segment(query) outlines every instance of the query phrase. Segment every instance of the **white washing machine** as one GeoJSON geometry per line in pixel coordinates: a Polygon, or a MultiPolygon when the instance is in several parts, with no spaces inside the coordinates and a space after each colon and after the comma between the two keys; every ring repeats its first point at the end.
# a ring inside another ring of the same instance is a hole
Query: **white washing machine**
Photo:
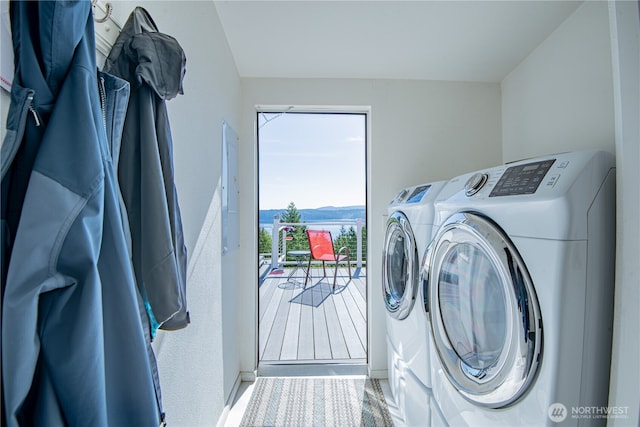
{"type": "Polygon", "coordinates": [[[613,312],[615,234],[615,161],[610,153],[598,151],[580,151],[521,161],[453,178],[441,192],[435,204],[437,228],[421,268],[420,278],[432,335],[432,420],[454,426],[575,425],[598,425],[607,423],[602,412],[607,408],[613,312]]]}
{"type": "Polygon", "coordinates": [[[387,335],[389,384],[400,412],[406,423],[411,426],[417,425],[412,421],[418,416],[421,421],[429,418],[429,400],[431,387],[426,315],[421,307],[424,303],[414,304],[418,297],[420,258],[430,241],[433,228],[433,203],[438,193],[444,186],[446,182],[442,181],[414,186],[401,191],[388,207],[388,216],[383,253],[383,298],[387,312],[387,335]]]}

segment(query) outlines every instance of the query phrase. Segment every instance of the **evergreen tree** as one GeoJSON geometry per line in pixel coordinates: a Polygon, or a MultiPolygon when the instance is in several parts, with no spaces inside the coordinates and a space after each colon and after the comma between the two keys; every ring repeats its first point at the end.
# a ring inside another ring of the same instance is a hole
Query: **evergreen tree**
{"type": "Polygon", "coordinates": [[[363,225],[362,230],[362,243],[363,241],[362,248],[362,260],[366,262],[367,258],[367,254],[366,250],[367,246],[367,231],[366,226],[363,225]]]}
{"type": "MultiPolygon", "coordinates": [[[[308,240],[306,234],[306,226],[300,225],[293,225],[293,230],[288,233],[289,240],[287,240],[287,251],[300,250],[308,250],[309,248],[308,240]]],[[[303,222],[302,218],[296,207],[294,202],[290,202],[286,211],[281,216],[280,221],[283,223],[292,223],[297,224],[303,222]]]]}
{"type": "MultiPolygon", "coordinates": [[[[355,261],[357,254],[357,233],[356,229],[351,225],[348,230],[343,226],[342,226],[339,233],[337,238],[334,241],[334,250],[337,251],[344,246],[348,247],[351,259],[355,261]]],[[[364,225],[362,228],[362,256],[363,261],[366,261],[366,235],[366,228],[364,225]]]]}
{"type": "Polygon", "coordinates": [[[259,233],[259,254],[270,254],[272,250],[272,237],[264,228],[260,228],[259,233]]]}
{"type": "Polygon", "coordinates": [[[353,226],[350,226],[348,230],[342,225],[338,236],[334,242],[334,248],[336,252],[342,247],[348,247],[350,255],[352,259],[356,256],[357,250],[357,234],[353,226]]]}
{"type": "Polygon", "coordinates": [[[286,211],[282,214],[280,220],[285,223],[301,223],[301,216],[296,207],[294,202],[290,202],[288,206],[286,211]]]}

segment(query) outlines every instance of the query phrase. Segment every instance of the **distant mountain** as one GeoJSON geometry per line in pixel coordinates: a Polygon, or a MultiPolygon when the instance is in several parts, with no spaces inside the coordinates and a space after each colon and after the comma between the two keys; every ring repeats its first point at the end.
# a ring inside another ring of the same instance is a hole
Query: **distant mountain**
{"type": "MultiPolygon", "coordinates": [[[[328,206],[315,209],[298,209],[303,222],[325,222],[344,221],[355,220],[359,218],[364,220],[366,211],[365,206],[354,206],[338,207],[328,206]]],[[[273,222],[273,219],[276,214],[281,216],[285,213],[287,209],[278,209],[260,210],[259,215],[259,224],[269,224],[273,222]]]]}

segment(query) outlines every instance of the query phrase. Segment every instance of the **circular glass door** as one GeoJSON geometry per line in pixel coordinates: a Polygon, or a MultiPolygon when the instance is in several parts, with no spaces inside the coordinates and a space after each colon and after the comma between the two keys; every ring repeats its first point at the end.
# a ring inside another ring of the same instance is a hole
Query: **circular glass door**
{"type": "Polygon", "coordinates": [[[401,320],[408,316],[414,304],[417,291],[418,261],[415,239],[409,221],[403,213],[395,212],[390,217],[387,223],[383,253],[382,272],[383,298],[388,312],[395,318],[401,320]]]}
{"type": "Polygon", "coordinates": [[[527,390],[535,377],[540,360],[542,345],[542,323],[538,304],[533,285],[523,261],[509,239],[493,222],[478,214],[466,212],[455,214],[444,223],[436,235],[423,264],[421,275],[429,301],[428,308],[435,347],[444,372],[450,381],[466,399],[478,405],[496,408],[507,406],[518,400],[527,390]]]}

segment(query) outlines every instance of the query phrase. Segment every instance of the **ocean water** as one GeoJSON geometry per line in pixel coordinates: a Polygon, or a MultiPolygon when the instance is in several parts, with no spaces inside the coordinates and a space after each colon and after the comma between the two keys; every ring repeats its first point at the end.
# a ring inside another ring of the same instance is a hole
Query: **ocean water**
{"type": "MultiPolygon", "coordinates": [[[[334,239],[339,235],[342,225],[329,224],[325,224],[321,222],[317,223],[310,222],[306,223],[306,228],[310,229],[329,230],[331,233],[334,239]]],[[[259,229],[263,228],[270,234],[271,234],[273,226],[272,222],[267,224],[259,224],[259,229]]],[[[352,225],[355,231],[356,227],[355,223],[349,223],[344,225],[345,229],[348,230],[352,225]]],[[[332,220],[328,222],[333,222],[332,220]]]]}

